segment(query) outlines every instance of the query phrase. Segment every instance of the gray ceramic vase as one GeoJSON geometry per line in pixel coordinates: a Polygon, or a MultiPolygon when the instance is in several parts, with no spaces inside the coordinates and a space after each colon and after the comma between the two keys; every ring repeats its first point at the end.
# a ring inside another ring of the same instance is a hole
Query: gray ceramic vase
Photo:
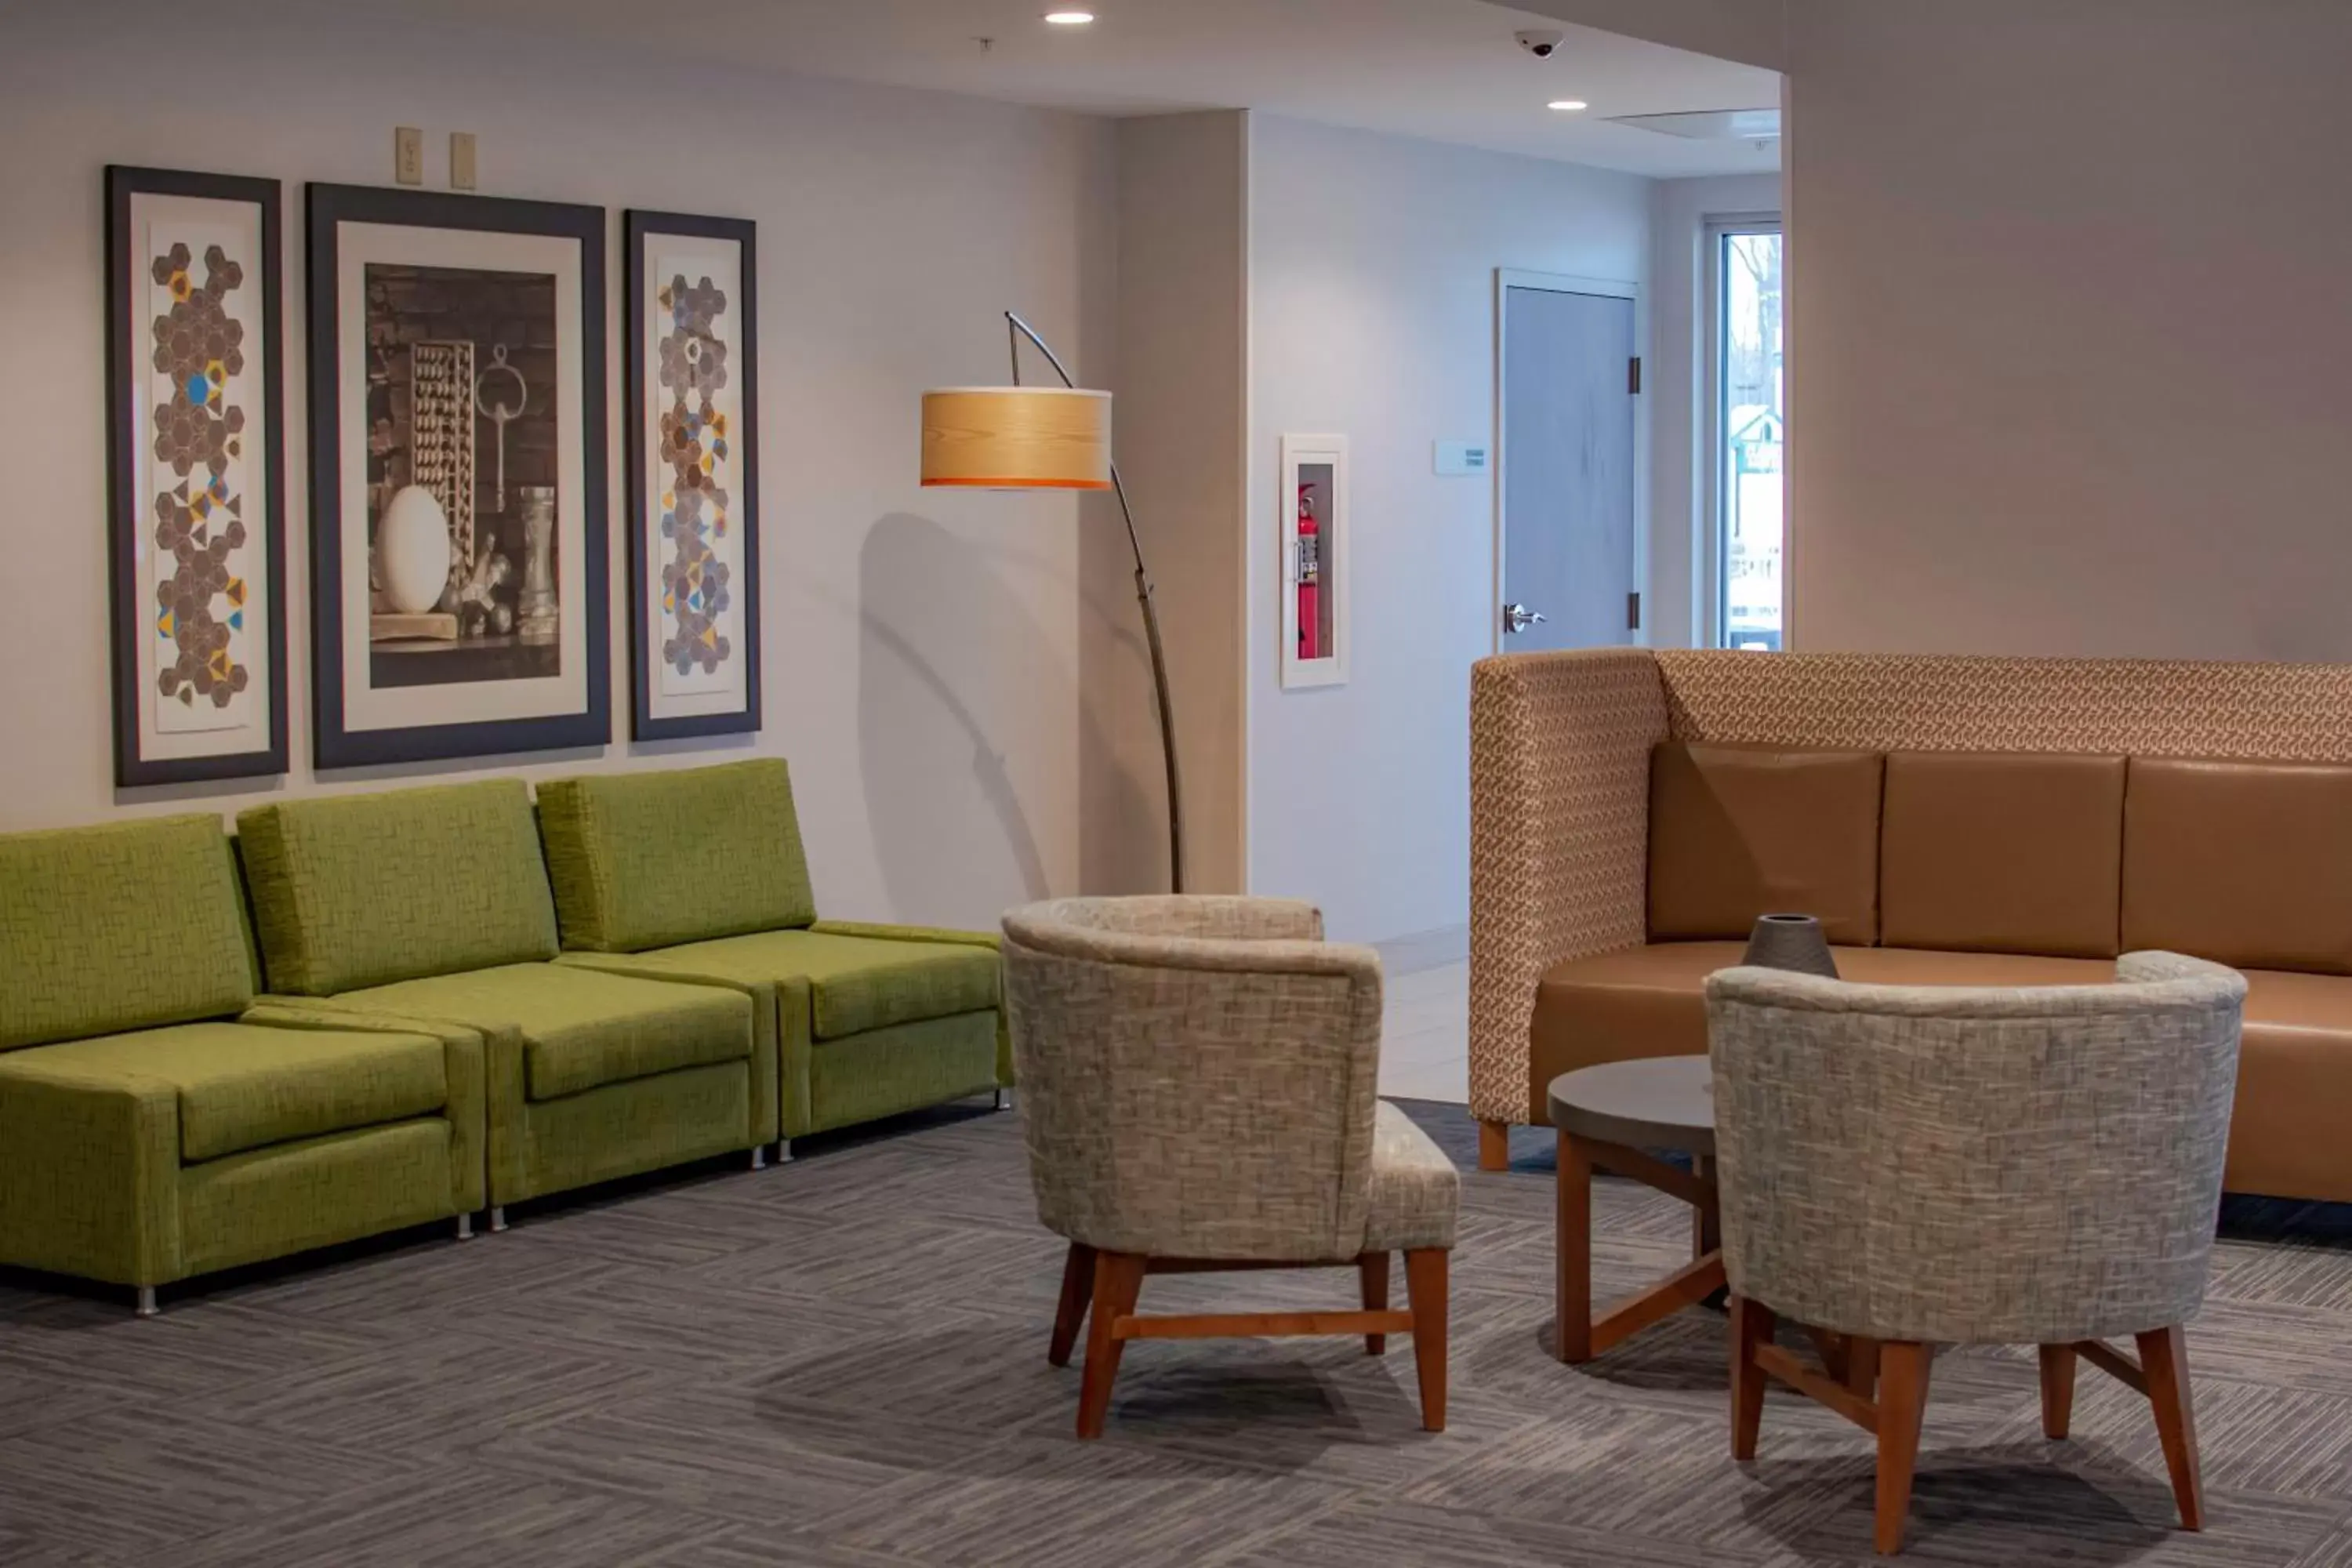
{"type": "Polygon", "coordinates": [[[1743,964],[1812,974],[1832,979],[1841,978],[1819,920],[1813,916],[1791,913],[1768,913],[1757,919],[1743,960],[1743,964]]]}

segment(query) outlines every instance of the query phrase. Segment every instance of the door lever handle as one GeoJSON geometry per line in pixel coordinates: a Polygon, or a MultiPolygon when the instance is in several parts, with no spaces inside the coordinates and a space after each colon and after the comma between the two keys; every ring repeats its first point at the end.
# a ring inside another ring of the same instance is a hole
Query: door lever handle
{"type": "Polygon", "coordinates": [[[1521,604],[1514,603],[1503,606],[1502,613],[1503,628],[1507,635],[1524,632],[1529,626],[1547,622],[1548,616],[1521,604]]]}

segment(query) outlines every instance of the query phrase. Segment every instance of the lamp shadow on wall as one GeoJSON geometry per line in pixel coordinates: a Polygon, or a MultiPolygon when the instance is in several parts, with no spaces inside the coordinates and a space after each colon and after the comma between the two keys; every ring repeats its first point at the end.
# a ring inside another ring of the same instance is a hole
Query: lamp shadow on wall
{"type": "Polygon", "coordinates": [[[924,517],[894,512],[880,517],[860,546],[858,705],[860,760],[876,851],[891,906],[919,919],[972,918],[973,889],[1013,882],[1025,900],[1044,899],[1053,892],[1047,862],[989,722],[966,696],[971,669],[984,668],[1012,704],[1074,679],[1070,659],[1057,655],[1043,630],[1003,584],[987,555],[924,517]],[[977,786],[977,803],[954,784],[964,772],[977,786]]]}

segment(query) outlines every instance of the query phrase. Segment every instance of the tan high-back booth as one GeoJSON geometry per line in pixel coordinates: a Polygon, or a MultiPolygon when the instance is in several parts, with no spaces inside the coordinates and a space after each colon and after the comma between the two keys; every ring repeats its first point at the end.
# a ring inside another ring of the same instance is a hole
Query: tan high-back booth
{"type": "Polygon", "coordinates": [[[1610,649],[1488,658],[1474,672],[1470,1094],[1489,1166],[1507,1159],[1508,1125],[1543,1122],[1550,1077],[1601,1060],[1705,1052],[1704,977],[1737,962],[1755,914],[1789,910],[1822,916],[1845,978],[1892,984],[2104,984],[2121,952],[2166,948],[2236,966],[2251,982],[2226,1183],[2232,1191],[2352,1201],[2352,666],[1610,649]]]}

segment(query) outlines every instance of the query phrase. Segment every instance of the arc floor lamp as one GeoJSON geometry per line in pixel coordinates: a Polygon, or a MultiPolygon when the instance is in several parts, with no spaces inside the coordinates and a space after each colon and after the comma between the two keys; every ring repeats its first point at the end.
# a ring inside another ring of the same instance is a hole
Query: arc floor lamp
{"type": "Polygon", "coordinates": [[[1129,500],[1110,451],[1111,394],[1079,388],[1046,342],[1018,313],[1006,311],[1013,385],[937,389],[922,397],[922,485],[1014,489],[1110,490],[1117,496],[1134,559],[1134,575],[1151,664],[1166,778],[1171,891],[1184,889],[1183,832],[1178,766],[1164,655],[1154,595],[1129,500]],[[1021,382],[1021,342],[1025,338],[1045,357],[1063,384],[1059,387],[1025,386],[1021,382]]]}

